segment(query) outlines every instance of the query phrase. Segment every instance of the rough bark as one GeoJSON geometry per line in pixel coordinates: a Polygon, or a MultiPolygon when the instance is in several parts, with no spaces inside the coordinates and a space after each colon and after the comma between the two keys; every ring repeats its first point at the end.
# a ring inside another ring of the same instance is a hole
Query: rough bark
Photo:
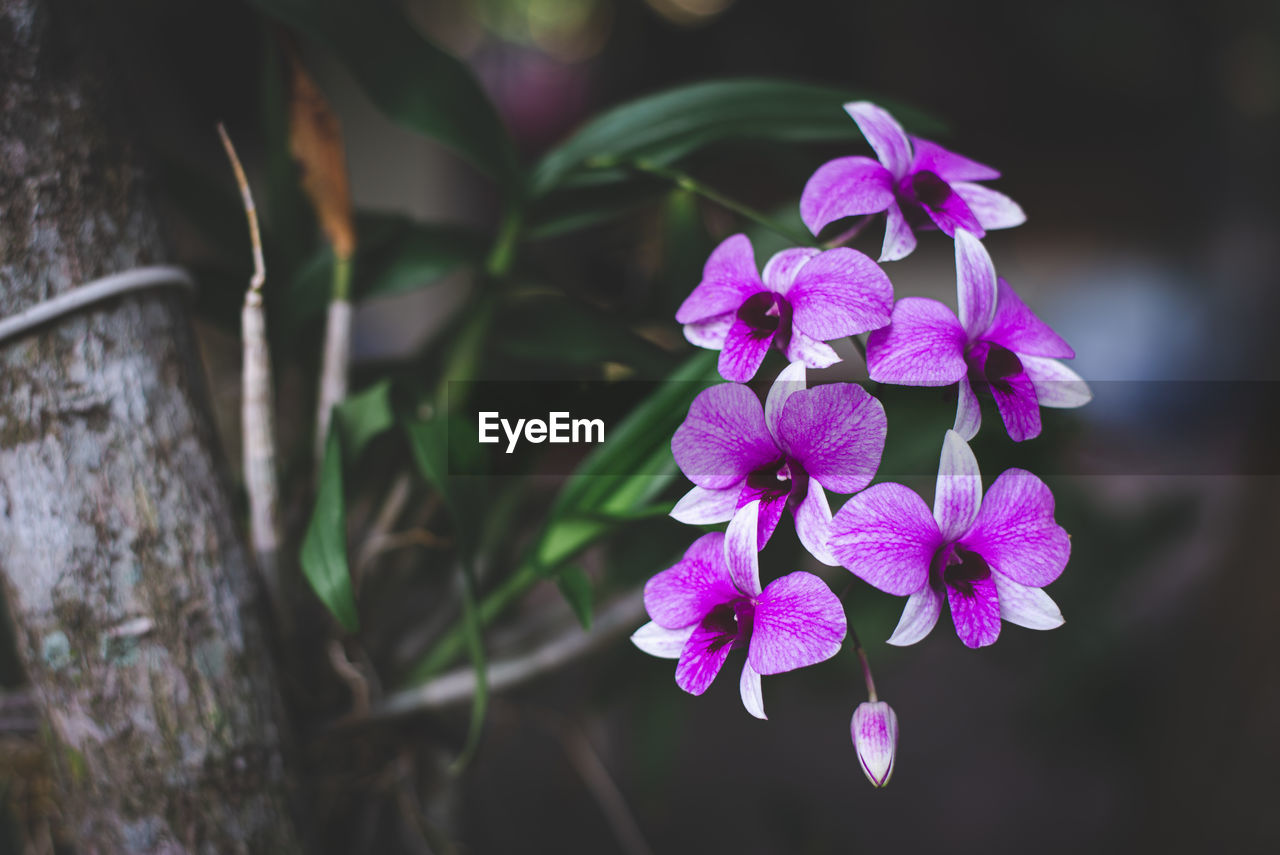
{"type": "MultiPolygon", "coordinates": [[[[62,807],[84,852],[297,852],[281,748],[284,718],[264,635],[259,587],[251,575],[224,483],[183,302],[172,294],[157,291],[112,301],[0,345],[0,569],[23,663],[46,722],[63,793],[62,807]]],[[[0,0],[0,314],[6,315],[100,275],[158,261],[162,255],[155,218],[104,102],[106,86],[88,37],[75,41],[83,11],[30,0],[0,0]]]]}

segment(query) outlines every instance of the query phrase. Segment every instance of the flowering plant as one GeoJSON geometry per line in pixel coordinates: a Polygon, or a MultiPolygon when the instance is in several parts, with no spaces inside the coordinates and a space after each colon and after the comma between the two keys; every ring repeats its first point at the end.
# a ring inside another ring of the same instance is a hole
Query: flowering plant
{"type": "MultiPolygon", "coordinates": [[[[863,254],[842,246],[867,220],[823,248],[797,247],[774,254],[758,275],[751,240],[735,234],[712,251],[700,282],[675,313],[690,343],[720,351],[718,369],[726,383],[708,388],[694,400],[671,442],[675,462],[694,486],[670,513],[678,521],[696,526],[729,522],[727,534],[702,534],[677,564],[651,578],[644,591],[650,622],[632,636],[637,647],[656,656],[678,659],[676,683],[690,694],[703,694],[734,648],[748,649],[739,689],[750,714],[765,718],[759,676],[813,665],[832,657],[845,639],[847,621],[840,601],[817,575],[797,571],[761,586],[757,550],[764,548],[789,508],[799,540],[818,563],[842,566],[880,590],[909,599],[889,644],[912,645],[932,631],[946,602],[961,641],[973,649],[996,642],[1002,620],[1037,630],[1061,626],[1062,614],[1043,588],[1061,575],[1070,554],[1069,536],[1055,521],[1053,495],[1033,473],[1014,468],[1001,474],[984,495],[977,461],[968,444],[982,425],[978,391],[990,394],[1013,441],[1031,440],[1041,432],[1040,407],[1077,407],[1091,398],[1085,382],[1057,359],[1074,357],[1074,351],[1028,308],[996,270],[982,239],[988,230],[1020,225],[1026,217],[1013,200],[977,182],[1000,177],[997,171],[905,132],[887,111],[866,101],[844,105],[879,159],[841,157],[818,168],[803,190],[799,215],[814,235],[851,216],[887,215],[881,262],[903,259],[917,246],[917,232],[937,230],[954,241],[958,314],[936,300],[905,296],[892,305],[893,288],[885,271],[863,254]],[[945,434],[932,511],[916,493],[898,483],[871,484],[879,467],[888,425],[881,403],[858,384],[839,382],[807,388],[806,368],[823,369],[841,361],[831,341],[868,332],[862,351],[873,383],[957,387],[956,427],[945,434]],[[757,376],[772,348],[790,363],[776,375],[763,405],[745,382],[757,376]],[[852,495],[833,517],[826,490],[852,495]]],[[[866,777],[879,788],[887,783],[894,767],[899,722],[893,708],[877,698],[865,652],[852,632],[870,696],[853,714],[850,733],[866,777]]]]}

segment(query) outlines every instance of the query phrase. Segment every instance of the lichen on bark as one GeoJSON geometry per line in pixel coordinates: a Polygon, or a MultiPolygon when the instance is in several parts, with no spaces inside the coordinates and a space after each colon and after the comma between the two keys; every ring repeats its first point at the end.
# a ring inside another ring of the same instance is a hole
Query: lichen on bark
{"type": "MultiPolygon", "coordinates": [[[[263,623],[260,589],[250,571],[223,477],[184,305],[175,294],[158,291],[101,304],[0,345],[0,573],[21,659],[48,727],[66,815],[84,852],[293,852],[298,850],[281,743],[287,729],[263,623]]],[[[8,315],[93,278],[162,260],[163,248],[124,134],[109,123],[109,79],[93,61],[92,41],[75,33],[79,9],[29,0],[0,0],[0,315],[8,315]]]]}

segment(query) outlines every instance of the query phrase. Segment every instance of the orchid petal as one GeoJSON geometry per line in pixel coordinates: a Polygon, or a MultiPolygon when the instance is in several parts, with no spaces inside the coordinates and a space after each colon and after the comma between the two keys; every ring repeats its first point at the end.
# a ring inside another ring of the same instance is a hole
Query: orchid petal
{"type": "Polygon", "coordinates": [[[998,382],[988,384],[1010,438],[1017,442],[1033,439],[1040,434],[1042,426],[1035,387],[1025,371],[1005,378],[998,382]]]}
{"type": "Polygon", "coordinates": [[[871,332],[867,344],[867,364],[870,377],[877,382],[918,386],[942,386],[958,382],[967,372],[964,354],[966,339],[964,329],[950,309],[937,301],[925,298],[909,297],[898,300],[894,308],[890,326],[871,332]]]}
{"type": "Polygon", "coordinates": [[[830,345],[809,336],[793,325],[791,332],[791,337],[784,354],[791,363],[801,363],[814,368],[826,368],[841,361],[840,357],[830,345]]]}
{"type": "Polygon", "coordinates": [[[966,181],[951,181],[951,188],[963,201],[985,230],[995,230],[1015,227],[1025,223],[1027,218],[1022,208],[1015,202],[1004,194],[984,186],[966,181]]]}
{"type": "Polygon", "coordinates": [[[952,586],[946,587],[953,619],[958,636],[967,647],[978,648],[990,645],[998,639],[1001,625],[999,599],[994,581],[990,577],[966,583],[970,588],[971,592],[963,592],[952,586]]]}
{"type": "Polygon", "coordinates": [[[695,486],[678,501],[670,513],[671,517],[679,522],[690,525],[703,525],[714,524],[729,521],[737,507],[737,499],[741,491],[741,485],[732,485],[722,489],[711,489],[695,486]]]}
{"type": "Polygon", "coordinates": [[[837,158],[822,165],[807,181],[800,200],[800,216],[807,228],[816,235],[827,225],[845,217],[876,213],[884,210],[894,202],[892,174],[882,164],[863,156],[837,158]]]}
{"type": "Polygon", "coordinates": [[[977,461],[972,451],[962,437],[953,430],[948,430],[945,436],[936,483],[933,515],[944,540],[955,541],[972,526],[977,517],[982,500],[982,481],[977,461]]]}
{"type": "Polygon", "coordinates": [[[1049,630],[1061,626],[1065,621],[1056,603],[1040,588],[1023,586],[996,572],[993,576],[999,596],[1001,616],[1003,620],[1016,625],[1035,630],[1049,630]]]}
{"type": "Polygon", "coordinates": [[[889,782],[894,768],[899,729],[897,715],[887,702],[879,701],[868,701],[858,705],[851,719],[851,737],[864,772],[870,782],[877,788],[884,787],[889,782]]]}
{"type": "Polygon", "coordinates": [[[951,188],[937,205],[922,204],[923,209],[938,228],[952,238],[957,230],[962,229],[969,231],[979,238],[985,237],[985,231],[976,215],[968,206],[964,199],[951,188]]]}
{"type": "Polygon", "coordinates": [[[880,263],[899,260],[911,254],[917,244],[917,239],[900,206],[896,201],[887,208],[885,235],[879,260],[880,263]]]}
{"type": "Polygon", "coordinates": [[[668,629],[651,620],[638,629],[631,637],[632,643],[643,652],[656,657],[670,659],[678,659],[695,628],[695,624],[679,629],[668,629]]]}
{"type": "Polygon", "coordinates": [[[733,639],[705,620],[694,629],[680,656],[675,675],[677,684],[687,692],[696,696],[704,693],[722,668],[733,646],[733,639]]]}
{"type": "Polygon", "coordinates": [[[766,587],[757,600],[748,658],[750,666],[762,675],[778,674],[826,660],[838,652],[847,632],[846,618],[842,604],[822,580],[812,574],[798,571],[775,580],[766,587]]]}
{"type": "Polygon", "coordinates": [[[893,288],[888,276],[867,256],[855,250],[843,247],[830,250],[815,257],[796,273],[787,294],[793,310],[793,325],[816,339],[827,341],[876,329],[888,325],[893,305],[893,288]]]}
{"type": "Polygon", "coordinates": [[[852,496],[834,516],[829,547],[841,565],[879,590],[898,596],[911,595],[927,585],[929,569],[934,555],[943,540],[927,504],[913,491],[898,483],[881,483],[852,496]]]}
{"type": "Polygon", "coordinates": [[[943,596],[927,584],[909,597],[897,626],[887,643],[896,646],[906,646],[914,644],[926,637],[933,629],[941,613],[943,596]]]}
{"type": "Polygon", "coordinates": [[[981,424],[981,411],[979,401],[969,379],[966,375],[960,379],[958,386],[957,414],[953,428],[964,440],[969,441],[979,432],[981,424]]]}
{"type": "Polygon", "coordinates": [[[736,313],[731,311],[702,320],[684,325],[683,332],[686,339],[692,344],[696,346],[713,350],[722,348],[730,329],[736,321],[736,313]]]}
{"type": "Polygon", "coordinates": [[[695,322],[738,309],[750,296],[765,290],[757,271],[753,247],[746,235],[736,234],[723,241],[710,255],[705,265],[702,280],[677,310],[676,321],[683,324],[695,322]]]}
{"type": "Polygon", "coordinates": [[[679,629],[698,623],[716,606],[730,602],[741,595],[735,587],[724,558],[724,533],[714,532],[702,536],[689,547],[679,562],[649,579],[644,588],[645,607],[651,619],[664,628],[679,629]]]}
{"type": "Polygon", "coordinates": [[[828,543],[831,535],[832,515],[824,488],[817,480],[810,478],[807,495],[795,510],[795,527],[798,538],[810,554],[818,561],[829,566],[835,566],[839,564],[830,550],[828,543]]]}
{"type": "Polygon", "coordinates": [[[792,362],[776,377],[766,397],[764,411],[766,426],[776,443],[779,436],[778,423],[786,402],[793,394],[806,388],[807,375],[805,363],[792,362]]]}
{"type": "Polygon", "coordinates": [[[1067,564],[1070,553],[1070,539],[1067,532],[1054,521],[1054,498],[1048,487],[1033,474],[1021,469],[1008,469],[998,477],[985,496],[976,523],[963,539],[965,545],[982,556],[992,569],[1020,584],[1033,587],[1042,587],[1056,580],[1067,564]]]}
{"type": "Polygon", "coordinates": [[[1025,372],[1033,384],[1039,405],[1043,407],[1064,408],[1073,408],[1082,406],[1092,400],[1092,393],[1083,379],[1070,368],[1054,359],[1027,355],[1019,355],[1025,372]]]}
{"type": "Polygon", "coordinates": [[[871,482],[879,465],[887,433],[887,421],[882,404],[858,384],[834,383],[794,393],[787,400],[778,423],[779,444],[798,461],[807,473],[828,488],[841,493],[855,493],[871,482]]]}
{"type": "Polygon", "coordinates": [[[870,102],[860,101],[845,104],[844,109],[854,120],[881,162],[897,180],[907,173],[912,161],[912,151],[910,141],[899,123],[884,109],[870,102]]]}
{"type": "Polygon", "coordinates": [[[766,264],[761,275],[766,288],[770,291],[785,296],[799,271],[812,259],[822,252],[818,248],[800,247],[781,251],[773,255],[766,264]]]}
{"type": "Polygon", "coordinates": [[[988,329],[995,316],[998,294],[996,273],[991,257],[981,242],[972,234],[964,230],[958,230],[955,234],[955,259],[957,275],[958,317],[970,340],[975,339],[988,329]]]}
{"type": "Polygon", "coordinates": [[[1071,347],[1025,305],[1004,278],[1000,278],[997,285],[998,295],[996,312],[991,325],[983,336],[986,340],[997,343],[1018,354],[1056,358],[1072,358],[1075,354],[1071,347]]]}
{"type": "Polygon", "coordinates": [[[749,661],[744,664],[740,679],[740,694],[745,708],[753,716],[759,719],[768,720],[764,708],[762,692],[761,675],[753,669],[749,661]]]}
{"type": "Polygon", "coordinates": [[[952,152],[933,142],[919,137],[910,136],[914,154],[911,171],[931,171],[948,183],[964,181],[976,181],[996,179],[1000,177],[1000,172],[991,167],[952,152]]]}
{"type": "Polygon", "coordinates": [[[739,319],[729,328],[718,362],[719,374],[728,381],[745,382],[753,378],[762,363],[774,339],[774,333],[770,332],[763,334],[745,321],[739,319]]]}
{"type": "Polygon", "coordinates": [[[759,501],[754,501],[741,508],[730,521],[723,542],[724,560],[735,588],[743,595],[750,597],[760,594],[757,535],[757,523],[759,515],[759,501]]]}
{"type": "Polygon", "coordinates": [[[721,489],[742,482],[749,473],[777,459],[779,452],[765,424],[763,410],[757,397],[748,387],[735,384],[720,384],[703,391],[695,398],[684,421],[676,431],[672,440],[673,456],[681,471],[698,486],[714,489],[721,489]]]}

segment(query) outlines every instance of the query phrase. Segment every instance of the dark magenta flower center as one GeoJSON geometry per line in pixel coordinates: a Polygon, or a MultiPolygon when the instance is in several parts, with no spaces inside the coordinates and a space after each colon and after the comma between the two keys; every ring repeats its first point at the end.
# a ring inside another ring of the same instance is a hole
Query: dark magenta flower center
{"type": "Polygon", "coordinates": [[[929,583],[934,590],[940,593],[946,588],[951,588],[966,597],[973,597],[973,583],[987,579],[991,574],[990,568],[981,555],[958,544],[944,544],[935,554],[930,566],[929,583]]]}
{"type": "Polygon", "coordinates": [[[794,511],[808,494],[809,477],[798,461],[782,458],[773,463],[755,470],[747,476],[747,485],[754,495],[758,493],[763,502],[772,502],[784,496],[788,496],[788,504],[794,511]]]}
{"type": "Polygon", "coordinates": [[[749,642],[753,628],[755,607],[748,598],[743,597],[717,606],[706,615],[702,622],[703,627],[717,634],[710,647],[713,651],[721,649],[728,644],[734,647],[745,647],[749,642]]]}
{"type": "Polygon", "coordinates": [[[789,342],[791,331],[792,308],[787,300],[779,295],[766,291],[754,294],[739,307],[737,318],[752,328],[754,337],[758,339],[774,338],[774,343],[781,349],[785,350],[789,342]]]}
{"type": "Polygon", "coordinates": [[[904,184],[909,183],[909,192],[912,199],[922,205],[935,209],[941,208],[953,192],[950,186],[932,171],[920,171],[910,175],[904,184]]]}
{"type": "Polygon", "coordinates": [[[1007,392],[1010,388],[1010,379],[1024,373],[1024,366],[1016,353],[998,344],[982,341],[965,351],[969,378],[976,391],[983,391],[989,385],[1007,392]]]}

